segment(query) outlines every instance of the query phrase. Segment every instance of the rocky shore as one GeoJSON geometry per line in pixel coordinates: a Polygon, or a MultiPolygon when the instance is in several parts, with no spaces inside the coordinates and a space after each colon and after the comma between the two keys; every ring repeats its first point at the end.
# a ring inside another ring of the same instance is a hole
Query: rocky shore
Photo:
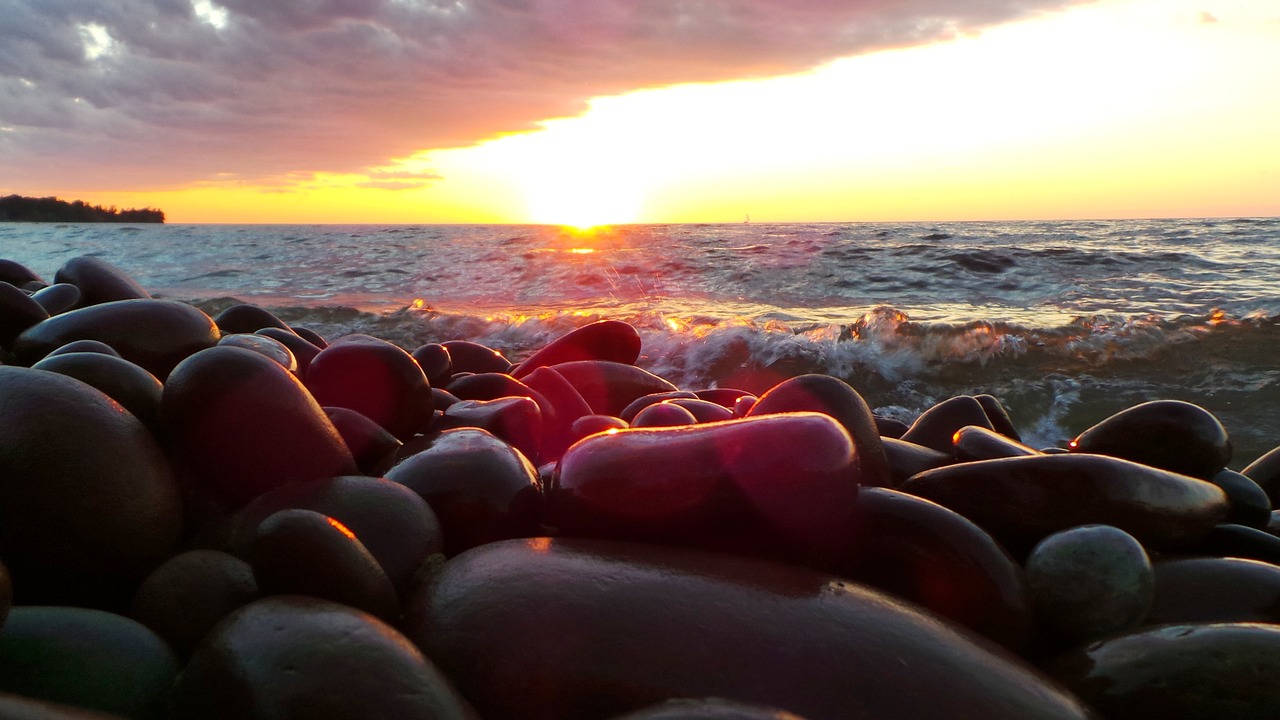
{"type": "Polygon", "coordinates": [[[606,320],[581,327],[518,359],[464,338],[407,349],[365,334],[326,338],[253,305],[237,304],[212,316],[189,304],[155,298],[118,267],[80,256],[46,280],[17,262],[0,260],[0,718],[482,718],[486,720],[694,720],[946,718],[1272,718],[1280,716],[1280,539],[1272,508],[1280,491],[1280,448],[1259,458],[1233,458],[1228,428],[1198,405],[1168,399],[1142,403],[1077,432],[1066,448],[1027,446],[996,396],[957,396],[905,423],[875,416],[854,387],[828,375],[799,374],[762,391],[681,387],[636,366],[641,336],[625,322],[606,320]]]}

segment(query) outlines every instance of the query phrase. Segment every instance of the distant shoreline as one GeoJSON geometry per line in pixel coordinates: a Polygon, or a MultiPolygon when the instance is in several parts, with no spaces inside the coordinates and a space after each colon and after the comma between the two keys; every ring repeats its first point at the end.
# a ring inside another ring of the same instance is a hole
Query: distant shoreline
{"type": "Polygon", "coordinates": [[[165,223],[165,215],[162,210],[151,208],[120,210],[114,207],[105,207],[87,204],[79,200],[68,202],[55,197],[34,198],[15,195],[0,197],[0,222],[48,222],[129,223],[165,223]]]}

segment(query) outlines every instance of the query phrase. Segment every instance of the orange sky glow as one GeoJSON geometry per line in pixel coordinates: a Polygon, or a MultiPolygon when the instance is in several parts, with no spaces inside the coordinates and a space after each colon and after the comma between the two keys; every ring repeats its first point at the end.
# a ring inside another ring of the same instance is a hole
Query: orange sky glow
{"type": "MultiPolygon", "coordinates": [[[[313,167],[248,173],[232,165],[221,171],[104,182],[91,173],[37,174],[19,187],[0,165],[0,194],[55,195],[122,207],[160,207],[172,222],[318,223],[550,223],[576,225],[640,222],[866,221],[1280,215],[1280,92],[1280,7],[1272,1],[1101,0],[931,41],[829,59],[803,71],[764,75],[744,66],[741,79],[645,86],[585,98],[585,112],[529,119],[525,130],[488,132],[463,142],[438,141],[406,154],[379,156],[379,145],[325,168],[326,147],[316,145],[313,167]]],[[[116,40],[91,28],[81,33],[89,52],[109,53],[116,40]]],[[[201,0],[192,4],[206,24],[226,23],[223,7],[201,0]]],[[[25,127],[0,118],[0,145],[25,127]]]]}

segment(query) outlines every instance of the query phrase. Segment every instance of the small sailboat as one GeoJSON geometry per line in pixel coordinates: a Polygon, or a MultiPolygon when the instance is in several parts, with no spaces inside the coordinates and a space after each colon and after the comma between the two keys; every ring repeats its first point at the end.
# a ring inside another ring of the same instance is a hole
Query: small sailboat
{"type": "Polygon", "coordinates": [[[745,215],[743,223],[745,224],[749,224],[750,222],[750,217],[749,213],[745,215]]]}

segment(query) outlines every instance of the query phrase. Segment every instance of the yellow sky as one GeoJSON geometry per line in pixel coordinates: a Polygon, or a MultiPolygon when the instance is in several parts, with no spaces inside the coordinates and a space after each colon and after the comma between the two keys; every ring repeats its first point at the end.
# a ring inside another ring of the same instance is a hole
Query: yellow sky
{"type": "Polygon", "coordinates": [[[284,178],[270,188],[211,183],[177,190],[79,196],[103,204],[161,207],[171,222],[536,222],[582,224],[613,222],[738,222],[748,214],[756,221],[930,220],[1280,215],[1280,9],[1273,0],[1230,2],[1167,0],[1106,1],[937,45],[891,51],[837,61],[799,76],[653,89],[593,100],[582,117],[547,120],[540,131],[494,139],[469,148],[430,151],[389,163],[383,170],[437,173],[442,178],[420,188],[393,190],[359,186],[370,178],[360,175],[284,178]]]}

